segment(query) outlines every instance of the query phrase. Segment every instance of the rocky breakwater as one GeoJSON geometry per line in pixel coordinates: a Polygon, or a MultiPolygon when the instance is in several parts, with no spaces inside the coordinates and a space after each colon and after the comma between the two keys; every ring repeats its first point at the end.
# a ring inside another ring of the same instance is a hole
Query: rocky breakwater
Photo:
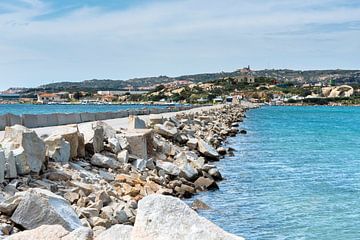
{"type": "Polygon", "coordinates": [[[135,116],[130,116],[128,129],[115,129],[103,122],[65,126],[45,136],[38,136],[34,131],[18,125],[6,128],[5,137],[1,142],[0,159],[0,238],[19,239],[177,239],[241,239],[225,232],[210,222],[200,217],[183,202],[173,197],[189,197],[198,192],[219,188],[216,182],[222,179],[221,174],[213,163],[232,151],[222,146],[226,138],[239,133],[238,122],[242,121],[245,109],[238,105],[230,105],[220,108],[200,112],[182,113],[166,118],[160,115],[150,115],[147,123],[135,116]]]}

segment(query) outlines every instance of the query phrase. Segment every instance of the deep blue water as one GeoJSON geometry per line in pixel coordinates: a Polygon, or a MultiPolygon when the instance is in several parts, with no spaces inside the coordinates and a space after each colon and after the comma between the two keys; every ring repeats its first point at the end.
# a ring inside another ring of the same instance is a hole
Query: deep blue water
{"type": "Polygon", "coordinates": [[[124,105],[79,105],[81,104],[73,105],[44,105],[22,104],[9,104],[1,105],[0,103],[0,115],[8,113],[11,113],[19,115],[22,114],[38,114],[61,113],[67,113],[90,112],[112,112],[129,109],[154,108],[160,108],[167,107],[164,105],[142,105],[138,104],[124,105]]]}
{"type": "Polygon", "coordinates": [[[339,239],[360,239],[360,107],[265,107],[248,111],[242,127],[248,131],[248,135],[239,135],[228,140],[228,146],[234,147],[237,151],[234,157],[227,157],[219,162],[218,166],[226,179],[220,183],[220,191],[202,193],[196,197],[202,200],[212,207],[212,211],[204,211],[200,213],[228,231],[243,236],[247,239],[314,239],[318,240],[339,239]]]}

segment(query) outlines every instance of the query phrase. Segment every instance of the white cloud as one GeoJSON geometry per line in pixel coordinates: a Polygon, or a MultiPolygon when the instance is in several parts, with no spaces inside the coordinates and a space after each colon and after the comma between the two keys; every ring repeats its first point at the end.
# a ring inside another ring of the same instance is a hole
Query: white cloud
{"type": "Polygon", "coordinates": [[[355,42],[360,36],[358,28],[335,29],[328,31],[334,25],[349,24],[360,21],[360,5],[343,5],[340,0],[306,0],[302,1],[288,0],[267,1],[263,0],[248,1],[234,0],[191,0],[158,2],[121,10],[109,11],[99,7],[87,7],[76,9],[61,16],[49,17],[56,9],[40,0],[21,0],[26,5],[0,5],[8,11],[0,15],[0,72],[6,75],[0,76],[0,86],[10,86],[1,79],[9,79],[18,85],[34,86],[48,81],[59,80],[79,80],[96,77],[103,78],[125,78],[138,76],[167,74],[174,75],[193,72],[229,70],[243,65],[252,64],[259,68],[270,67],[318,68],[323,67],[354,67],[357,63],[352,55],[342,62],[328,60],[329,56],[337,59],[346,57],[350,46],[354,53],[360,54],[359,44],[355,42]],[[309,54],[313,60],[306,59],[309,54]],[[24,80],[24,70],[27,74],[24,80]]]}

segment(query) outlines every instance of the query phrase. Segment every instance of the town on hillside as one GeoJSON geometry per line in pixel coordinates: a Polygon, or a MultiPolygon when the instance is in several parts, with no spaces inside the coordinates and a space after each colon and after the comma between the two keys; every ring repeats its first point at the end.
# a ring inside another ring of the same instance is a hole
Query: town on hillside
{"type": "Polygon", "coordinates": [[[360,71],[331,70],[325,71],[305,71],[301,73],[289,70],[268,70],[254,71],[248,66],[229,73],[203,74],[184,76],[173,78],[162,76],[155,78],[147,78],[142,85],[138,78],[126,81],[102,80],[90,80],[97,88],[84,87],[81,83],[75,84],[59,83],[41,86],[37,88],[13,88],[0,92],[0,104],[16,104],[20,103],[37,104],[112,104],[147,103],[170,104],[178,103],[189,104],[203,104],[246,101],[257,103],[263,103],[271,105],[298,105],[311,104],[322,105],[326,104],[337,105],[360,104],[360,88],[358,83],[360,79],[360,71]]]}

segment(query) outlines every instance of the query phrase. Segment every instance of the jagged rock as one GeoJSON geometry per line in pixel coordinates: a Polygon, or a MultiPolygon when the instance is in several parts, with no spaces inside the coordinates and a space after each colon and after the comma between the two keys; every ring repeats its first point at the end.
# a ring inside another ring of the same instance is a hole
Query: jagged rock
{"type": "Polygon", "coordinates": [[[167,240],[171,239],[184,240],[204,240],[202,239],[211,240],[243,240],[243,238],[230,234],[226,232],[208,220],[200,216],[183,202],[177,198],[154,194],[156,195],[150,195],[142,199],[139,203],[136,220],[131,237],[132,240],[141,240],[145,239],[152,240],[167,240]]]}
{"type": "Polygon", "coordinates": [[[174,176],[178,176],[180,174],[180,170],[175,164],[168,162],[158,160],[157,162],[156,160],[156,166],[161,169],[165,171],[165,173],[174,176]]]}
{"type": "Polygon", "coordinates": [[[133,227],[128,225],[124,225],[118,224],[117,225],[113,225],[112,227],[101,233],[94,239],[96,240],[131,240],[131,233],[133,229],[133,227]]]}
{"type": "Polygon", "coordinates": [[[121,147],[121,149],[125,149],[129,150],[130,147],[129,142],[128,142],[126,137],[122,134],[117,134],[116,137],[118,140],[121,147]]]}
{"type": "Polygon", "coordinates": [[[42,189],[38,189],[34,188],[26,192],[12,216],[11,219],[12,221],[26,229],[34,229],[42,225],[46,225],[51,224],[51,225],[58,224],[62,226],[68,230],[73,230],[82,226],[80,220],[76,214],[67,201],[63,198],[49,191],[42,189]]]}
{"type": "Polygon", "coordinates": [[[103,130],[104,134],[104,139],[106,139],[115,138],[117,133],[116,134],[116,130],[108,124],[102,121],[97,121],[96,124],[97,126],[102,127],[104,131],[103,130]]]}
{"type": "Polygon", "coordinates": [[[116,169],[117,168],[121,165],[120,164],[116,159],[97,153],[96,154],[95,153],[91,159],[91,164],[95,166],[106,168],[116,169]]]}
{"type": "Polygon", "coordinates": [[[17,177],[17,173],[15,157],[14,156],[13,151],[10,151],[7,155],[5,160],[5,178],[9,179],[13,179],[17,177]]]}
{"type": "Polygon", "coordinates": [[[146,126],[145,121],[144,121],[137,116],[131,115],[129,117],[128,126],[128,130],[137,129],[146,129],[146,126]]]}
{"type": "Polygon", "coordinates": [[[171,138],[175,137],[178,133],[178,131],[176,127],[172,122],[167,121],[163,124],[156,124],[154,127],[154,131],[162,136],[167,138],[171,138]]]}
{"type": "Polygon", "coordinates": [[[247,134],[247,131],[243,129],[242,130],[241,129],[239,133],[242,134],[247,134]]]}
{"type": "Polygon", "coordinates": [[[194,169],[190,163],[186,163],[180,167],[181,172],[180,176],[181,176],[190,181],[191,181],[197,178],[198,174],[198,172],[195,168],[194,169]]]}
{"type": "Polygon", "coordinates": [[[140,171],[144,171],[146,168],[147,160],[143,159],[136,159],[136,160],[132,162],[132,165],[137,169],[140,171]]]}
{"type": "Polygon", "coordinates": [[[151,153],[152,145],[152,130],[150,129],[138,129],[134,130],[126,131],[125,136],[129,144],[129,152],[139,158],[146,159],[148,159],[148,153],[151,153]]]}
{"type": "Polygon", "coordinates": [[[9,197],[0,203],[0,212],[8,216],[11,216],[23,198],[24,197],[24,193],[22,192],[18,192],[20,193],[17,193],[13,196],[9,197]]]}
{"type": "Polygon", "coordinates": [[[115,178],[113,174],[108,172],[109,171],[105,171],[101,169],[100,168],[99,173],[100,177],[104,179],[105,180],[110,182],[115,180],[115,178]]]}
{"type": "Polygon", "coordinates": [[[71,176],[67,174],[66,173],[61,171],[53,170],[54,171],[50,171],[45,174],[44,175],[45,178],[50,180],[53,181],[69,181],[71,178],[71,176]]]}
{"type": "Polygon", "coordinates": [[[20,125],[16,125],[11,127],[6,127],[5,132],[4,138],[0,145],[5,149],[5,153],[13,152],[16,164],[17,173],[21,175],[27,174],[31,172],[38,173],[40,172],[43,166],[45,159],[45,145],[43,141],[39,138],[35,132],[24,127],[20,125]]]}
{"type": "Polygon", "coordinates": [[[108,140],[108,144],[110,151],[116,154],[120,152],[122,150],[121,145],[119,139],[115,137],[116,138],[109,138],[108,140]]]}
{"type": "Polygon", "coordinates": [[[151,126],[157,124],[162,124],[164,120],[162,115],[154,114],[150,114],[149,117],[149,122],[151,126]]]}
{"type": "Polygon", "coordinates": [[[5,179],[5,155],[4,151],[0,150],[0,183],[2,183],[5,179]]]}
{"type": "Polygon", "coordinates": [[[215,181],[209,178],[203,177],[199,177],[194,183],[194,184],[197,189],[204,190],[208,189],[209,190],[215,189],[219,189],[218,186],[215,181]]]}
{"type": "Polygon", "coordinates": [[[90,228],[86,227],[82,227],[77,229],[76,229],[67,235],[62,238],[61,240],[93,240],[93,232],[90,228]]]}
{"type": "Polygon", "coordinates": [[[85,141],[85,147],[88,152],[93,153],[98,153],[104,150],[104,130],[101,125],[97,125],[96,123],[89,128],[83,132],[85,141]]]}
{"type": "Polygon", "coordinates": [[[44,140],[46,147],[46,156],[47,156],[52,159],[56,162],[60,162],[65,163],[69,161],[70,159],[70,146],[69,142],[65,141],[65,140],[62,136],[58,135],[52,135],[44,140]]]}
{"type": "Polygon", "coordinates": [[[221,180],[223,179],[221,174],[219,170],[216,168],[211,168],[208,170],[208,174],[214,179],[217,180],[221,180]]]}
{"type": "Polygon", "coordinates": [[[195,138],[189,138],[189,139],[186,144],[190,149],[197,149],[198,144],[198,140],[195,138]]]}
{"type": "Polygon", "coordinates": [[[195,210],[209,210],[210,208],[209,206],[202,201],[198,199],[196,199],[196,201],[195,199],[191,205],[191,208],[195,210]]]}
{"type": "Polygon", "coordinates": [[[198,142],[198,151],[206,157],[208,157],[214,159],[218,159],[219,157],[219,155],[217,151],[211,146],[203,140],[201,139],[199,139],[198,142]]]}
{"type": "Polygon", "coordinates": [[[117,156],[118,161],[121,163],[128,163],[129,159],[129,155],[128,150],[124,150],[120,152],[119,152],[117,156]]]}
{"type": "Polygon", "coordinates": [[[80,195],[78,193],[74,192],[67,192],[64,194],[64,198],[70,202],[72,204],[77,201],[80,197],[80,195]]]}
{"type": "Polygon", "coordinates": [[[217,147],[217,152],[221,155],[225,155],[227,151],[226,150],[224,147],[219,147],[218,149],[217,147]]]}
{"type": "Polygon", "coordinates": [[[63,137],[70,145],[70,156],[71,158],[75,158],[81,154],[85,155],[83,134],[81,135],[78,129],[78,125],[72,125],[70,126],[62,127],[53,134],[55,135],[59,135],[63,137]]]}

